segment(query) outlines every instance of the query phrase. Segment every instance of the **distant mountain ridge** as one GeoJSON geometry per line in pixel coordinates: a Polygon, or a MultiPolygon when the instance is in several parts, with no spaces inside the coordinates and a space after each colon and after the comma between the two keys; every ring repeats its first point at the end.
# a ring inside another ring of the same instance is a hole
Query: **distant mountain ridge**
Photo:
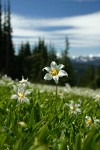
{"type": "Polygon", "coordinates": [[[91,55],[89,56],[84,56],[72,57],[70,58],[73,65],[74,63],[78,64],[76,63],[83,64],[88,64],[86,65],[91,64],[92,64],[96,66],[100,65],[100,55],[95,56],[91,55]]]}
{"type": "Polygon", "coordinates": [[[72,66],[74,70],[78,81],[80,80],[80,78],[84,73],[89,65],[93,65],[96,70],[97,66],[99,66],[100,64],[100,56],[80,56],[78,57],[70,58],[72,65],[72,66]]]}

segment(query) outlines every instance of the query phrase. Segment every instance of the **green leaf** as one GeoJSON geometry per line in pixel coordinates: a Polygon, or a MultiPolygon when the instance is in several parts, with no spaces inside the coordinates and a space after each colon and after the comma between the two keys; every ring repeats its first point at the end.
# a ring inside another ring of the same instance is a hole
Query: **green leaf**
{"type": "Polygon", "coordinates": [[[95,150],[95,145],[91,142],[93,142],[93,139],[95,135],[96,131],[94,130],[90,132],[84,141],[83,145],[82,150],[95,150]]]}
{"type": "Polygon", "coordinates": [[[7,138],[7,137],[6,133],[2,133],[1,135],[0,133],[0,146],[2,146],[5,142],[7,138]]]}
{"type": "Polygon", "coordinates": [[[76,137],[75,144],[73,148],[75,150],[81,150],[81,137],[79,133],[76,135],[76,137]]]}

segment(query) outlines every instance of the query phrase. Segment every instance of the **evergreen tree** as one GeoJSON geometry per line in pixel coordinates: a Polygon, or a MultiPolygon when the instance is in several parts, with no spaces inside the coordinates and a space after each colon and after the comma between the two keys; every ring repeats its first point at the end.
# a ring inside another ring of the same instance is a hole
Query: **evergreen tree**
{"type": "Polygon", "coordinates": [[[56,51],[53,45],[51,44],[50,43],[48,50],[48,60],[47,65],[48,65],[53,61],[57,62],[58,61],[57,58],[56,51]]]}
{"type": "Polygon", "coordinates": [[[98,66],[97,66],[95,75],[95,79],[94,84],[95,82],[95,88],[100,88],[100,65],[98,66]]]}
{"type": "MultiPolygon", "coordinates": [[[[1,45],[1,41],[2,37],[1,38],[2,32],[2,18],[1,20],[2,14],[2,9],[1,4],[1,0],[0,1],[0,43],[1,45]]],[[[1,46],[0,45],[0,47],[1,47],[1,46]]]]}
{"type": "Polygon", "coordinates": [[[24,45],[25,44],[21,43],[20,46],[18,53],[17,60],[17,64],[16,62],[17,66],[17,70],[18,74],[17,72],[17,78],[20,79],[22,78],[22,74],[25,78],[24,73],[23,67],[24,57],[23,53],[24,49],[24,45]]]}
{"type": "MultiPolygon", "coordinates": [[[[0,72],[1,74],[5,74],[6,72],[5,73],[6,67],[6,47],[5,49],[6,44],[5,39],[6,39],[4,35],[4,31],[3,28],[4,30],[2,23],[2,9],[1,0],[0,1],[0,72]]],[[[5,5],[4,9],[4,11],[6,7],[5,5]]],[[[5,15],[5,10],[4,12],[4,17],[5,15]]],[[[5,17],[4,18],[5,20],[5,17]]]]}
{"type": "Polygon", "coordinates": [[[43,67],[47,64],[48,60],[48,55],[47,46],[45,44],[44,40],[39,39],[38,45],[36,46],[35,47],[33,51],[32,62],[32,68],[31,77],[34,83],[36,81],[37,82],[38,81],[42,81],[43,79],[43,70],[42,72],[43,67]]]}
{"type": "Polygon", "coordinates": [[[19,51],[19,55],[25,57],[30,56],[31,55],[31,51],[29,42],[24,43],[26,44],[21,43],[21,47],[19,51]]]}
{"type": "Polygon", "coordinates": [[[80,86],[87,87],[94,88],[94,84],[95,74],[94,66],[91,64],[90,66],[89,64],[86,70],[82,76],[81,75],[80,82],[80,86]]]}
{"type": "Polygon", "coordinates": [[[65,43],[65,49],[66,50],[62,51],[61,58],[59,60],[60,63],[64,64],[65,68],[64,66],[64,70],[68,73],[68,78],[65,77],[61,79],[61,85],[64,85],[64,83],[68,83],[72,86],[74,86],[76,82],[76,78],[75,73],[72,66],[69,56],[68,57],[69,43],[68,38],[66,38],[65,43]]]}
{"type": "Polygon", "coordinates": [[[18,59],[18,68],[19,76],[20,78],[23,74],[24,77],[30,77],[31,67],[31,56],[30,58],[31,54],[31,51],[29,42],[26,42],[24,45],[22,42],[19,50],[18,59]]]}
{"type": "Polygon", "coordinates": [[[2,50],[3,52],[2,45],[2,18],[1,20],[2,16],[2,11],[1,0],[0,1],[0,72],[2,72],[3,66],[3,59],[2,50]]]}
{"type": "Polygon", "coordinates": [[[5,73],[9,76],[13,78],[15,78],[16,74],[15,63],[15,58],[13,45],[12,41],[12,37],[11,33],[12,31],[11,24],[11,20],[10,15],[11,17],[10,8],[10,0],[8,0],[8,7],[7,9],[5,4],[5,8],[4,17],[3,32],[3,51],[4,67],[4,73],[5,73]]]}

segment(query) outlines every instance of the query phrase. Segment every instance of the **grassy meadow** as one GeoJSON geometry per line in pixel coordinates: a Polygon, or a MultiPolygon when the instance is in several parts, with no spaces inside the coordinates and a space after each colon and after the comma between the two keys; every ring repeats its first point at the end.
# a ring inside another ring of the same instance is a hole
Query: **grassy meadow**
{"type": "Polygon", "coordinates": [[[0,150],[99,150],[100,148],[100,99],[99,90],[93,90],[85,88],[70,87],[67,83],[64,87],[46,85],[32,84],[28,80],[24,87],[20,81],[14,81],[10,78],[5,75],[1,77],[0,82],[0,150]],[[22,98],[22,101],[18,98],[22,98]],[[20,91],[19,89],[20,86],[20,91]]]}

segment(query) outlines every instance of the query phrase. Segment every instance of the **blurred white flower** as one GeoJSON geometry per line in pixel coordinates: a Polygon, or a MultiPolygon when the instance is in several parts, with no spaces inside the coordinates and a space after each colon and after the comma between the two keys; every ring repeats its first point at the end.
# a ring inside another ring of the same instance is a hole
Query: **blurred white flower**
{"type": "Polygon", "coordinates": [[[91,116],[86,116],[85,119],[86,126],[90,127],[91,126],[94,124],[98,124],[96,123],[100,122],[100,120],[95,118],[89,117],[91,116]]]}
{"type": "Polygon", "coordinates": [[[70,104],[65,103],[65,105],[70,107],[70,112],[76,115],[78,115],[76,114],[81,112],[81,111],[80,107],[79,109],[80,105],[81,104],[75,104],[74,101],[70,101],[70,104]]]}
{"type": "Polygon", "coordinates": [[[44,77],[45,80],[50,80],[54,79],[55,83],[58,84],[59,78],[59,77],[68,76],[68,74],[63,70],[61,69],[65,66],[62,64],[57,65],[56,62],[52,61],[50,65],[50,67],[46,67],[42,69],[45,70],[48,72],[44,77]]]}
{"type": "Polygon", "coordinates": [[[26,126],[28,125],[24,122],[21,121],[17,123],[24,128],[28,127],[26,126]]]}
{"type": "Polygon", "coordinates": [[[93,123],[93,121],[91,117],[90,116],[86,116],[85,118],[85,122],[87,126],[91,126],[93,123]]]}
{"type": "Polygon", "coordinates": [[[11,97],[11,99],[18,99],[19,103],[21,104],[23,101],[29,104],[30,102],[28,98],[27,97],[32,91],[32,89],[26,89],[26,87],[24,86],[20,87],[22,86],[18,87],[14,85],[13,84],[15,95],[14,93],[11,97]]]}
{"type": "Polygon", "coordinates": [[[2,76],[0,80],[0,85],[3,86],[10,86],[14,84],[14,82],[10,77],[9,78],[6,74],[2,76]]]}
{"type": "Polygon", "coordinates": [[[71,91],[71,87],[69,83],[65,83],[65,87],[64,91],[67,93],[70,93],[71,91]]]}
{"type": "Polygon", "coordinates": [[[28,80],[28,78],[26,79],[25,80],[23,76],[22,75],[22,80],[18,81],[22,84],[26,84],[28,80]]]}
{"type": "Polygon", "coordinates": [[[100,94],[96,95],[95,97],[92,97],[96,100],[94,101],[100,101],[100,94]]]}

